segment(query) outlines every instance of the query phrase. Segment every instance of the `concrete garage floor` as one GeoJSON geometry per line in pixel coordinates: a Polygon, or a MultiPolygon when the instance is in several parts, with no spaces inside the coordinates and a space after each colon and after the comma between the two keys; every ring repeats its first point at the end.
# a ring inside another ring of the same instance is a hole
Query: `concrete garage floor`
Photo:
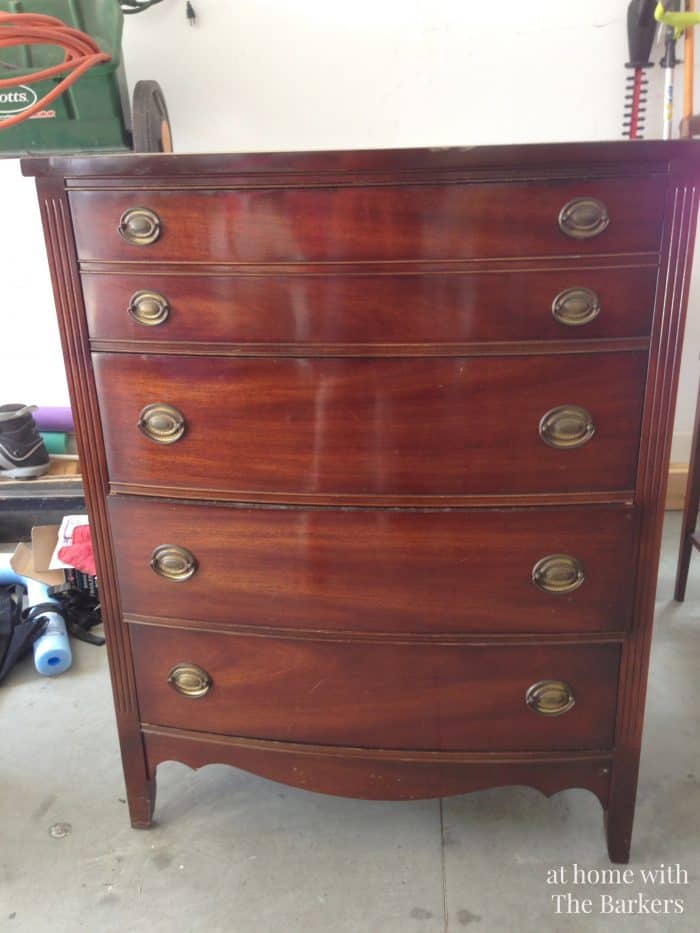
{"type": "Polygon", "coordinates": [[[362,802],[308,794],[215,764],[195,773],[173,762],[159,769],[157,824],[151,831],[132,831],[128,825],[104,650],[77,644],[74,670],[52,682],[35,675],[29,661],[14,672],[0,692],[0,930],[15,933],[113,933],[196,933],[443,933],[447,931],[569,931],[609,929],[616,918],[600,915],[600,893],[683,899],[683,915],[627,917],[623,928],[638,931],[697,931],[700,913],[699,852],[700,556],[694,559],[687,601],[682,608],[670,601],[680,524],[677,512],[667,517],[632,863],[634,883],[618,887],[546,885],[547,870],[576,863],[587,869],[607,869],[600,804],[583,790],[569,790],[549,799],[528,788],[503,788],[445,800],[399,803],[362,802]],[[550,895],[570,891],[593,900],[592,916],[556,916],[550,895]],[[663,863],[688,870],[688,885],[643,884],[638,873],[663,863]],[[70,823],[69,834],[52,838],[50,827],[70,823]]]}

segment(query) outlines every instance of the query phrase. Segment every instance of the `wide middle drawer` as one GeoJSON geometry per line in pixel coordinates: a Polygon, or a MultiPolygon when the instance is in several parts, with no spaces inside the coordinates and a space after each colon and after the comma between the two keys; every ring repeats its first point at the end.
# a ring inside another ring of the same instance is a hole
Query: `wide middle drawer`
{"type": "Polygon", "coordinates": [[[93,358],[111,483],[147,487],[150,493],[175,487],[229,496],[244,495],[309,496],[424,496],[629,490],[634,488],[646,364],[645,352],[474,358],[366,359],[242,359],[94,354],[93,358]]]}
{"type": "Polygon", "coordinates": [[[133,649],[140,716],[143,722],[200,731],[299,742],[390,748],[449,750],[545,750],[610,748],[613,742],[620,646],[614,645],[498,647],[391,645],[242,636],[132,625],[128,628],[133,649]]]}
{"type": "Polygon", "coordinates": [[[122,610],[130,616],[200,621],[202,625],[266,627],[291,630],[408,633],[550,634],[624,630],[628,627],[634,568],[636,512],[629,508],[612,506],[487,510],[357,510],[216,506],[112,495],[108,500],[122,610]]]}

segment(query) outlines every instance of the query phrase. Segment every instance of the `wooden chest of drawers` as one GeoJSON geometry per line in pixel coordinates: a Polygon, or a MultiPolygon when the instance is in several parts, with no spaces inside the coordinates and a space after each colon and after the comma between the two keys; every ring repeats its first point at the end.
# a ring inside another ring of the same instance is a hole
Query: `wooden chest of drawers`
{"type": "Polygon", "coordinates": [[[158,763],[172,758],[196,767],[217,760],[311,790],[369,798],[400,799],[461,793],[489,786],[524,783],[550,794],[573,785],[593,791],[606,811],[609,853],[616,862],[629,857],[669,443],[696,216],[699,151],[693,143],[611,143],[469,149],[213,156],[134,156],[26,160],[24,172],[36,175],[96,544],[111,670],[132,824],[150,825],[158,763]]]}

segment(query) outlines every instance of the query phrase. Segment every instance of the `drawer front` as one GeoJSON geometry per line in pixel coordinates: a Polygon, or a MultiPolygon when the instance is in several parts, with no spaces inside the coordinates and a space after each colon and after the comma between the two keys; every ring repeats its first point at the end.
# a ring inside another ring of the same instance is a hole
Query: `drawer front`
{"type": "Polygon", "coordinates": [[[141,720],[149,723],[211,732],[289,741],[371,747],[446,750],[550,750],[612,747],[619,657],[619,646],[457,647],[326,642],[207,633],[134,625],[130,626],[141,720]],[[534,711],[525,700],[529,689],[544,680],[565,683],[574,699],[573,707],[557,716],[534,711]],[[205,695],[194,697],[177,692],[192,689],[205,695]],[[188,670],[194,664],[204,675],[188,670]]]}
{"type": "Polygon", "coordinates": [[[123,611],[134,615],[194,620],[222,625],[261,626],[306,630],[414,633],[544,633],[620,631],[628,627],[635,537],[635,512],[613,507],[460,511],[420,511],[254,508],[189,505],[127,497],[108,498],[123,611]],[[174,578],[168,573],[166,544],[191,553],[197,569],[174,578]],[[564,555],[556,565],[543,563],[554,555],[564,555]]]}
{"type": "Polygon", "coordinates": [[[574,268],[549,272],[520,272],[345,275],[286,274],[222,276],[139,274],[84,274],[82,280],[90,334],[93,339],[115,339],[144,341],[223,342],[238,344],[446,344],[478,341],[567,340],[645,336],[649,334],[657,272],[653,267],[609,269],[574,268]]]}
{"type": "Polygon", "coordinates": [[[622,490],[634,488],[646,353],[629,352],[554,356],[406,359],[235,359],[93,354],[111,482],[177,487],[221,492],[296,495],[451,495],[622,490]],[[160,432],[162,404],[173,408],[181,426],[158,444],[138,429],[160,432]],[[544,435],[564,432],[588,441],[573,449],[553,447],[540,437],[540,424],[544,435]],[[578,406],[569,420],[561,406],[578,406]],[[593,435],[585,428],[590,414],[593,435]]]}
{"type": "Polygon", "coordinates": [[[666,182],[661,176],[525,183],[498,183],[241,190],[151,191],[73,191],[69,195],[79,259],[104,261],[263,262],[463,259],[655,251],[659,249],[666,182]],[[582,240],[561,231],[559,213],[578,198],[599,200],[610,223],[599,234],[582,240]]]}

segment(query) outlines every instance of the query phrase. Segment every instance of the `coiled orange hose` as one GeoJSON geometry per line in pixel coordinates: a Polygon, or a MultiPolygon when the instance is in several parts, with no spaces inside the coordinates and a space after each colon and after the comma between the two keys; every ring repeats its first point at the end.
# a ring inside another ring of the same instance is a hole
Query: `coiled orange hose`
{"type": "Polygon", "coordinates": [[[15,46],[50,45],[64,49],[65,55],[62,63],[32,73],[0,80],[0,89],[22,85],[51,78],[68,72],[64,78],[51,90],[27,109],[6,119],[0,119],[0,130],[14,125],[46,108],[50,103],[62,94],[87,71],[96,65],[109,61],[111,56],[101,51],[95,42],[89,35],[65,25],[61,20],[47,15],[23,13],[15,14],[0,12],[0,48],[15,46]]]}

